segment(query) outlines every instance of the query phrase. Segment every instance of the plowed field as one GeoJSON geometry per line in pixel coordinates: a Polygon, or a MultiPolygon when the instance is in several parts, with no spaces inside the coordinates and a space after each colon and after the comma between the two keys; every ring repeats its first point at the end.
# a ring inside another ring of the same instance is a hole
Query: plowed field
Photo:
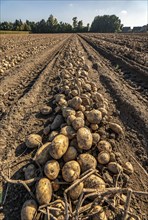
{"type": "MultiPolygon", "coordinates": [[[[118,137],[113,132],[108,135],[105,133],[107,129],[104,124],[104,130],[99,133],[102,139],[108,140],[112,145],[115,152],[119,154],[122,162],[130,161],[134,168],[134,172],[131,176],[127,186],[133,190],[146,192],[148,188],[148,87],[148,72],[147,35],[143,34],[60,34],[30,35],[2,35],[0,47],[0,117],[1,121],[0,126],[1,130],[0,145],[0,156],[1,170],[12,179],[24,179],[24,168],[33,156],[36,150],[28,149],[25,144],[25,139],[30,133],[40,134],[43,138],[43,143],[47,143],[48,135],[43,134],[43,130],[47,125],[51,124],[54,118],[58,114],[53,98],[56,93],[59,93],[63,80],[62,76],[68,72],[78,71],[83,68],[88,74],[89,80],[95,83],[99,92],[108,102],[108,120],[118,124],[122,127],[124,133],[123,137],[118,137]],[[40,112],[41,108],[46,105],[51,106],[54,111],[48,116],[43,116],[40,112]]],[[[1,186],[3,194],[0,219],[11,220],[20,220],[20,213],[23,203],[31,197],[25,188],[21,185],[7,183],[1,179],[2,183],[1,186]]],[[[148,196],[133,196],[131,206],[132,211],[134,214],[133,219],[137,219],[146,220],[148,216],[148,196]]],[[[120,219],[120,215],[116,215],[113,219],[120,219]]],[[[71,79],[67,79],[67,85],[68,87],[71,79]]],[[[69,90],[64,92],[68,98],[69,90]]],[[[111,207],[106,202],[104,206],[111,207]]],[[[111,217],[106,218],[111,220],[111,217]]],[[[77,219],[83,219],[82,217],[77,219]]]]}

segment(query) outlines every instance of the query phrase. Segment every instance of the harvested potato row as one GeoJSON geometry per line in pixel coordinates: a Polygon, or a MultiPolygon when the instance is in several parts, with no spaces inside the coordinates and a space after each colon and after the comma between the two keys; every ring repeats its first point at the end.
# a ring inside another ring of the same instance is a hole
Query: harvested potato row
{"type": "MultiPolygon", "coordinates": [[[[43,106],[40,111],[42,115],[47,115],[49,120],[44,129],[42,137],[36,134],[32,134],[26,138],[26,146],[29,148],[38,148],[32,162],[40,164],[43,175],[35,186],[36,194],[36,200],[39,205],[47,205],[51,209],[51,213],[58,219],[64,219],[65,208],[64,191],[68,190],[68,194],[71,201],[71,205],[74,210],[76,203],[83,194],[83,190],[102,192],[108,187],[114,187],[114,182],[119,174],[125,186],[129,178],[134,172],[134,168],[130,162],[122,162],[119,157],[119,153],[115,151],[116,141],[120,140],[124,132],[121,126],[111,121],[108,113],[109,109],[109,103],[99,91],[96,84],[89,79],[89,67],[85,62],[82,51],[77,51],[76,47],[70,47],[65,60],[58,64],[62,66],[59,76],[55,78],[55,84],[52,91],[52,104],[55,108],[49,106],[43,106]],[[93,170],[95,172],[82,181],[79,180],[93,170]],[[57,203],[55,195],[61,198],[57,203]],[[42,144],[42,138],[45,137],[46,142],[42,144]],[[52,211],[52,202],[56,204],[52,211]],[[74,184],[74,187],[67,189],[74,184]]],[[[103,208],[104,202],[100,205],[96,205],[90,210],[90,214],[93,220],[98,219],[102,219],[107,220],[107,213],[111,212],[115,218],[115,213],[107,207],[103,208]]],[[[36,176],[36,165],[29,165],[24,171],[26,179],[32,178],[36,176]]],[[[26,202],[22,209],[22,213],[28,212],[33,213],[37,210],[35,203],[31,209],[30,204],[26,202]]],[[[86,204],[96,198],[92,196],[87,200],[86,198],[86,204]]],[[[25,218],[21,217],[22,220],[34,220],[31,217],[25,218]]],[[[114,201],[116,208],[120,205],[114,201]]],[[[44,219],[48,219],[46,214],[44,219]]],[[[125,197],[122,193],[121,197],[125,197]]]]}

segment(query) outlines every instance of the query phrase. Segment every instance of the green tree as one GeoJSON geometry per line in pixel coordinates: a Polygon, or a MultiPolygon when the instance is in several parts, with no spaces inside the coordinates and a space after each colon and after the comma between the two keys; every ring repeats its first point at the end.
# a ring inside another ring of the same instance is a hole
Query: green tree
{"type": "Polygon", "coordinates": [[[120,32],[120,31],[122,28],[121,20],[115,15],[104,15],[102,16],[96,16],[93,21],[91,25],[90,31],[93,32],[107,33],[112,32],[120,32]]]}
{"type": "Polygon", "coordinates": [[[73,19],[73,27],[74,31],[76,31],[78,26],[78,24],[77,17],[73,17],[72,21],[73,19]]]}
{"type": "Polygon", "coordinates": [[[55,19],[53,15],[50,15],[46,23],[47,23],[47,32],[51,33],[52,32],[57,32],[58,24],[58,22],[56,18],[55,19]]]}
{"type": "Polygon", "coordinates": [[[77,27],[77,31],[80,32],[84,31],[83,30],[83,21],[81,19],[78,23],[77,27]]]}

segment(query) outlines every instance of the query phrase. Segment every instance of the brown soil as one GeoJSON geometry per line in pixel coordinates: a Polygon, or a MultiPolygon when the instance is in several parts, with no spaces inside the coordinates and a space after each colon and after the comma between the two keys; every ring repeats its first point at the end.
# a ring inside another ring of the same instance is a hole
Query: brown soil
{"type": "MultiPolygon", "coordinates": [[[[1,99],[1,116],[0,161],[6,174],[15,179],[23,179],[23,168],[27,163],[34,153],[34,151],[28,150],[24,143],[25,137],[31,133],[40,133],[43,137],[43,141],[46,141],[46,137],[43,136],[42,130],[50,121],[50,117],[41,117],[40,113],[40,109],[44,104],[51,105],[52,101],[52,93],[51,88],[58,85],[57,73],[61,70],[61,62],[63,66],[66,61],[66,54],[69,53],[69,47],[75,47],[84,52],[84,56],[89,69],[89,77],[98,85],[100,93],[109,101],[109,114],[112,121],[116,122],[122,126],[125,133],[125,137],[119,140],[114,149],[121,153],[123,161],[131,161],[135,171],[128,186],[135,190],[147,191],[148,183],[147,177],[141,166],[148,171],[148,103],[147,99],[148,91],[148,73],[146,73],[146,65],[143,69],[140,64],[133,64],[133,61],[127,60],[112,52],[108,52],[105,47],[103,48],[95,42],[91,35],[62,35],[64,40],[59,40],[57,44],[51,47],[47,46],[46,49],[36,55],[32,55],[24,60],[19,65],[7,70],[7,74],[3,76],[0,83],[2,92],[1,99]],[[120,68],[115,68],[117,64],[120,68]]],[[[20,212],[22,205],[30,196],[22,186],[18,185],[8,185],[3,183],[3,199],[8,188],[6,200],[0,215],[0,219],[11,220],[20,220],[20,212]]],[[[148,201],[146,196],[140,197],[134,198],[134,206],[138,216],[142,219],[146,220],[148,215],[147,204],[148,201]]],[[[44,44],[44,39],[38,42],[44,44]]],[[[57,38],[61,39],[61,33],[57,38]]]]}

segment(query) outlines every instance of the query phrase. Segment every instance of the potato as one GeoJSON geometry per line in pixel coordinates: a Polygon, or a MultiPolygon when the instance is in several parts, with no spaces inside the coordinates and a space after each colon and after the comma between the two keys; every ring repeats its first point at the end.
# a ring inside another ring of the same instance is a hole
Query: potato
{"type": "Polygon", "coordinates": [[[73,188],[69,191],[69,194],[72,200],[77,200],[81,194],[83,190],[83,186],[84,186],[83,182],[82,182],[78,184],[73,188]]]}
{"type": "Polygon", "coordinates": [[[78,109],[80,111],[85,112],[85,110],[86,110],[84,105],[80,105],[78,109]]]}
{"type": "Polygon", "coordinates": [[[75,160],[77,156],[77,149],[76,151],[75,147],[72,146],[68,147],[68,148],[66,152],[63,156],[64,161],[67,162],[73,160],[75,160]]]}
{"type": "Polygon", "coordinates": [[[71,92],[72,96],[75,96],[73,97],[78,96],[78,90],[74,89],[76,90],[72,90],[71,92]]]}
{"type": "Polygon", "coordinates": [[[99,103],[102,104],[104,103],[104,99],[103,95],[97,92],[95,92],[92,94],[92,98],[99,103]]]}
{"type": "Polygon", "coordinates": [[[72,122],[72,125],[75,130],[77,130],[83,127],[84,127],[84,120],[80,117],[75,118],[72,122]]]}
{"type": "Polygon", "coordinates": [[[78,146],[80,149],[89,150],[92,146],[92,135],[89,129],[85,127],[80,128],[77,132],[77,138],[78,146]]]}
{"type": "Polygon", "coordinates": [[[93,144],[97,144],[100,140],[100,135],[97,133],[92,133],[93,143],[93,144]]]}
{"type": "Polygon", "coordinates": [[[48,135],[51,129],[51,126],[49,125],[45,127],[43,131],[44,135],[48,135]]]}
{"type": "Polygon", "coordinates": [[[50,160],[49,162],[48,160],[44,167],[44,172],[47,177],[51,180],[53,180],[57,178],[60,171],[60,167],[59,163],[55,160],[50,160]]]}
{"type": "Polygon", "coordinates": [[[28,148],[36,148],[41,146],[42,144],[42,137],[40,135],[36,134],[31,134],[26,138],[25,143],[28,148]]]}
{"type": "Polygon", "coordinates": [[[76,135],[76,131],[74,130],[72,126],[65,126],[62,128],[61,129],[60,133],[66,136],[70,139],[73,139],[76,135]]]}
{"type": "Polygon", "coordinates": [[[73,120],[76,118],[74,115],[70,115],[68,116],[66,121],[68,125],[71,125],[73,120]]]}
{"type": "Polygon", "coordinates": [[[52,131],[49,135],[49,136],[48,140],[51,141],[56,137],[54,136],[57,136],[59,134],[58,131],[52,131]]]}
{"type": "Polygon", "coordinates": [[[46,106],[42,107],[41,111],[40,109],[41,114],[45,115],[49,115],[52,111],[52,108],[49,106],[46,106]]]}
{"type": "Polygon", "coordinates": [[[103,117],[107,115],[108,113],[106,109],[104,108],[100,108],[97,110],[101,111],[103,117]]]}
{"type": "Polygon", "coordinates": [[[105,151],[101,151],[98,155],[98,159],[97,157],[99,163],[104,165],[108,163],[109,163],[110,159],[110,155],[109,152],[105,151]]]}
{"type": "Polygon", "coordinates": [[[108,124],[110,129],[119,135],[123,135],[124,133],[124,132],[120,125],[119,125],[115,123],[111,123],[111,122],[108,124]]]}
{"type": "Polygon", "coordinates": [[[90,169],[96,169],[97,163],[96,159],[91,154],[87,153],[82,153],[84,154],[80,154],[77,159],[77,160],[81,168],[81,171],[84,172],[90,169]]]}
{"type": "Polygon", "coordinates": [[[105,184],[104,180],[103,180],[99,177],[93,174],[87,178],[84,182],[84,187],[87,188],[96,189],[101,191],[105,189],[105,184]]]}
{"type": "Polygon", "coordinates": [[[71,161],[70,161],[66,163],[65,164],[62,169],[62,175],[63,179],[67,182],[72,182],[77,179],[79,178],[80,174],[80,168],[79,163],[73,160],[71,161]]]}
{"type": "Polygon", "coordinates": [[[42,205],[50,203],[52,196],[52,186],[50,180],[46,178],[41,178],[38,182],[36,188],[36,197],[39,204],[42,205]]]}
{"type": "Polygon", "coordinates": [[[25,179],[28,180],[34,178],[36,175],[36,169],[34,164],[31,164],[29,165],[25,168],[23,170],[25,174],[25,179]]]}
{"type": "Polygon", "coordinates": [[[98,130],[99,127],[98,124],[92,124],[91,123],[90,128],[94,131],[98,130]]]}
{"type": "Polygon", "coordinates": [[[98,110],[94,109],[90,111],[89,111],[86,115],[87,120],[92,124],[99,124],[101,122],[102,118],[102,113],[98,110]]]}
{"type": "Polygon", "coordinates": [[[90,98],[85,94],[83,94],[81,95],[82,103],[85,107],[86,106],[91,104],[90,98]]]}
{"type": "Polygon", "coordinates": [[[69,142],[69,141],[68,137],[64,136],[66,135],[60,134],[56,136],[53,140],[51,144],[50,150],[49,152],[51,156],[55,159],[60,159],[66,152],[68,148],[69,142]]]}
{"type": "Polygon", "coordinates": [[[104,212],[102,207],[98,205],[97,205],[92,209],[92,213],[96,213],[92,216],[92,220],[107,220],[107,218],[105,212],[104,212]]]}
{"type": "Polygon", "coordinates": [[[100,152],[102,151],[106,151],[111,152],[112,151],[112,147],[110,143],[109,142],[105,140],[101,140],[98,144],[97,147],[100,152]]]}
{"type": "Polygon", "coordinates": [[[54,98],[55,98],[56,102],[58,102],[61,98],[65,98],[65,95],[63,94],[56,94],[54,98]]]}
{"type": "Polygon", "coordinates": [[[58,104],[60,107],[64,106],[68,106],[68,105],[67,101],[63,98],[61,98],[58,102],[58,104]]]}
{"type": "Polygon", "coordinates": [[[75,97],[68,101],[68,105],[73,108],[73,109],[78,110],[82,102],[82,100],[79,96],[75,96],[75,97]]]}
{"type": "Polygon", "coordinates": [[[64,212],[65,214],[64,210],[65,212],[65,204],[62,200],[59,199],[54,201],[55,203],[55,204],[51,206],[56,209],[51,209],[51,211],[50,211],[53,216],[56,217],[57,220],[64,220],[65,218],[64,212]]]}
{"type": "Polygon", "coordinates": [[[123,168],[120,166],[121,165],[116,162],[110,162],[107,167],[108,167],[108,170],[115,174],[117,174],[121,172],[123,172],[123,168]]]}
{"type": "Polygon", "coordinates": [[[35,215],[37,212],[37,204],[35,200],[27,200],[23,205],[22,209],[21,210],[21,220],[33,220],[35,215]]]}
{"type": "Polygon", "coordinates": [[[62,109],[62,113],[65,118],[66,118],[70,115],[75,115],[76,113],[74,109],[69,107],[63,107],[62,109]]]}
{"type": "Polygon", "coordinates": [[[34,161],[37,162],[42,165],[46,163],[50,158],[49,151],[51,146],[51,142],[48,142],[46,143],[39,148],[34,157],[34,161]]]}
{"type": "Polygon", "coordinates": [[[59,128],[64,121],[63,116],[61,115],[57,115],[51,125],[51,130],[55,130],[59,128]]]}
{"type": "Polygon", "coordinates": [[[75,116],[78,117],[82,118],[83,120],[84,118],[84,113],[81,111],[77,111],[75,116]]]}
{"type": "Polygon", "coordinates": [[[123,169],[126,174],[130,175],[134,173],[134,169],[131,163],[129,162],[127,162],[123,165],[123,169]]]}

